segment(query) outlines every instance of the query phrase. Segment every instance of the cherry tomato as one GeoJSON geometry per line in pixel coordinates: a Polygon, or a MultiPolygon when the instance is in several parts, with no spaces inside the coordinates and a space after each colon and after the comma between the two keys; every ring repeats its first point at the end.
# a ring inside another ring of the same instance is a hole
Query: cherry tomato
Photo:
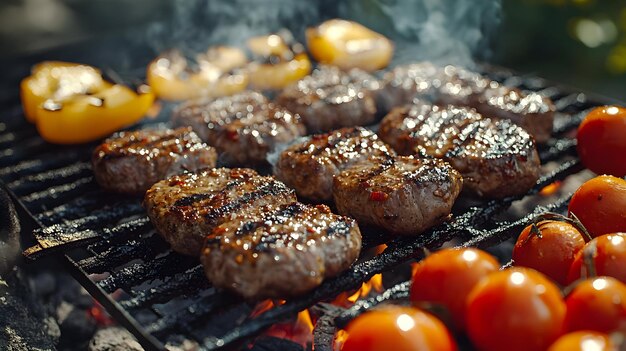
{"type": "Polygon", "coordinates": [[[548,351],[618,351],[618,347],[610,339],[608,335],[601,333],[590,331],[579,331],[564,335],[558,339],[555,343],[551,345],[548,351]]]}
{"type": "Polygon", "coordinates": [[[477,249],[470,248],[466,249],[444,249],[429,256],[418,264],[413,276],[410,297],[413,302],[427,302],[440,304],[446,307],[451,314],[456,326],[460,329],[464,329],[465,311],[465,302],[470,291],[478,281],[489,274],[499,270],[499,263],[494,257],[487,253],[477,249]]]}
{"type": "Polygon", "coordinates": [[[609,276],[617,279],[626,284],[626,233],[615,233],[600,236],[587,243],[583,249],[577,254],[568,274],[568,282],[573,282],[580,278],[585,278],[593,276],[609,276]]]}
{"type": "Polygon", "coordinates": [[[610,174],[621,177],[626,176],[626,108],[614,106],[604,106],[596,108],[590,112],[579,126],[577,136],[577,150],[583,164],[588,168],[598,174],[610,174]]]}
{"type": "Polygon", "coordinates": [[[341,351],[385,351],[389,350],[400,351],[450,351],[457,350],[457,346],[451,335],[442,322],[433,316],[418,309],[408,307],[392,306],[387,306],[380,309],[367,312],[353,320],[346,329],[348,335],[341,351]]]}
{"type": "Polygon", "coordinates": [[[576,286],[566,299],[567,308],[565,325],[568,331],[590,330],[609,333],[616,330],[626,331],[626,286],[616,279],[609,277],[598,277],[583,281],[576,286]]]}
{"type": "Polygon", "coordinates": [[[468,336],[479,350],[488,351],[504,350],[511,351],[543,351],[562,334],[566,307],[559,290],[557,286],[540,273],[534,270],[526,268],[516,267],[493,273],[483,279],[471,291],[467,301],[466,322],[468,336]]]}
{"type": "MultiPolygon", "coordinates": [[[[622,179],[610,176],[598,176],[586,182],[576,191],[571,200],[569,206],[569,212],[577,216],[593,237],[609,233],[626,231],[626,181],[622,179]]],[[[626,141],[626,133],[624,137],[626,141]]]]}
{"type": "Polygon", "coordinates": [[[566,285],[568,273],[576,254],[584,247],[585,243],[584,237],[576,227],[569,223],[556,220],[547,220],[526,227],[519,236],[513,250],[513,258],[515,265],[527,267],[535,269],[562,285],[566,285]],[[533,226],[539,231],[535,233],[531,233],[533,226]]]}

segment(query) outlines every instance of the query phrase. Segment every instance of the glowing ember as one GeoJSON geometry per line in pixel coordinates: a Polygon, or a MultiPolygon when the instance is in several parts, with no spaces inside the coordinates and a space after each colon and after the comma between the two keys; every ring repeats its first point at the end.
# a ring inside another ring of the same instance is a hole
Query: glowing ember
{"type": "Polygon", "coordinates": [[[376,253],[376,255],[378,255],[382,253],[387,247],[387,245],[386,244],[383,244],[379,245],[374,249],[376,253]]]}
{"type": "Polygon", "coordinates": [[[562,183],[562,182],[558,180],[546,186],[542,189],[540,190],[539,194],[543,196],[548,196],[553,194],[561,187],[562,183]]]}
{"type": "Polygon", "coordinates": [[[98,325],[102,326],[106,326],[114,324],[113,320],[100,304],[95,300],[93,300],[93,305],[87,312],[89,316],[95,320],[98,325]]]}

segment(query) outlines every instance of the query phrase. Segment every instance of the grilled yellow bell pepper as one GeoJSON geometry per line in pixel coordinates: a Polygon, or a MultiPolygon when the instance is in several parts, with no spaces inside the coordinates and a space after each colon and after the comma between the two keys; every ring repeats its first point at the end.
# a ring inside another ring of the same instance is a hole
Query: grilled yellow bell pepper
{"type": "Polygon", "coordinates": [[[141,86],[138,92],[122,85],[110,83],[103,79],[100,71],[90,66],[63,62],[45,62],[34,67],[31,75],[21,82],[21,95],[24,112],[27,119],[36,124],[37,129],[44,140],[60,144],[70,144],[87,142],[97,140],[138,121],[145,115],[154,102],[154,95],[147,86],[141,86]]]}
{"type": "Polygon", "coordinates": [[[373,71],[387,67],[393,55],[394,46],[392,42],[384,36],[365,27],[355,22],[338,19],[332,19],[312,28],[306,29],[306,35],[309,51],[315,60],[321,63],[334,65],[343,69],[358,68],[368,71],[373,71]]]}
{"type": "Polygon", "coordinates": [[[244,65],[248,61],[243,50],[231,47],[218,46],[211,48],[205,53],[196,56],[197,67],[191,69],[187,59],[179,51],[171,51],[164,53],[150,63],[147,70],[147,81],[159,98],[170,101],[177,101],[203,97],[215,97],[231,95],[245,89],[248,83],[248,78],[245,72],[230,72],[244,65]]]}
{"type": "Polygon", "coordinates": [[[286,38],[280,35],[276,34],[251,38],[247,43],[248,47],[255,57],[255,61],[251,62],[248,67],[248,71],[250,76],[250,83],[253,88],[264,90],[281,89],[292,83],[297,81],[308,75],[311,71],[312,65],[302,46],[294,41],[290,33],[283,33],[286,38]]]}

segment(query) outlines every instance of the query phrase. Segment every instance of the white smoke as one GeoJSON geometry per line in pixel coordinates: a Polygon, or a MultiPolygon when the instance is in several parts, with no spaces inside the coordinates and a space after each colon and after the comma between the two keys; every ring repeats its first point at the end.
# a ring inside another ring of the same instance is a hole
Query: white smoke
{"type": "Polygon", "coordinates": [[[179,48],[189,55],[205,50],[209,45],[224,44],[242,46],[247,38],[272,32],[285,28],[290,29],[297,39],[303,40],[305,28],[319,23],[329,18],[338,17],[354,20],[390,37],[396,44],[395,64],[426,60],[444,64],[458,64],[470,67],[475,59],[483,60],[489,57],[490,40],[500,24],[501,12],[501,0],[319,0],[300,1],[290,0],[211,0],[173,0],[173,13],[169,16],[169,20],[151,25],[148,30],[147,43],[157,52],[172,48],[179,48]]]}

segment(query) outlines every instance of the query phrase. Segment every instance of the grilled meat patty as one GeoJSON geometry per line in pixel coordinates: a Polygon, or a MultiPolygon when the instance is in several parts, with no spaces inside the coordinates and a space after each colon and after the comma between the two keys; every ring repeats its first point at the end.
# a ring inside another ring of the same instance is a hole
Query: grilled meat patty
{"type": "Polygon", "coordinates": [[[305,129],[298,116],[281,107],[271,105],[263,95],[253,92],[246,92],[234,95],[213,100],[207,99],[189,101],[179,106],[173,113],[173,121],[175,125],[185,125],[190,126],[210,145],[216,147],[220,155],[220,160],[227,165],[257,165],[265,163],[267,153],[272,150],[277,143],[288,142],[299,136],[304,135],[305,129]]]}
{"type": "Polygon", "coordinates": [[[291,187],[296,189],[299,196],[315,201],[328,201],[332,199],[332,187],[333,177],[352,165],[363,160],[373,158],[380,158],[384,159],[392,157],[395,153],[392,149],[379,139],[377,135],[370,130],[360,127],[354,127],[340,129],[326,134],[314,135],[305,141],[292,145],[281,153],[274,169],[276,177],[291,187]]]}
{"type": "Polygon", "coordinates": [[[523,127],[533,135],[538,142],[544,142],[548,140],[552,131],[555,107],[550,99],[533,92],[526,93],[514,88],[508,88],[477,73],[469,71],[459,67],[450,66],[440,67],[427,62],[402,66],[398,66],[391,71],[386,73],[384,79],[384,100],[388,109],[409,104],[416,98],[424,99],[444,105],[448,104],[471,107],[475,108],[489,118],[508,119],[523,127]]]}
{"type": "Polygon", "coordinates": [[[352,219],[333,214],[326,205],[309,206],[297,202],[277,207],[274,211],[268,211],[255,218],[244,217],[239,221],[229,221],[219,226],[207,237],[201,258],[207,277],[215,286],[232,290],[249,299],[276,298],[284,298],[305,293],[317,286],[326,278],[335,276],[346,269],[358,258],[361,247],[361,235],[356,222],[352,219]]]}
{"type": "Polygon", "coordinates": [[[136,194],[142,194],[155,183],[170,176],[188,171],[195,171],[202,168],[215,167],[217,156],[215,149],[206,145],[190,128],[179,128],[174,130],[169,129],[157,130],[142,130],[131,132],[123,132],[107,140],[95,149],[92,156],[92,165],[97,182],[105,189],[116,192],[136,194]]]}
{"type": "Polygon", "coordinates": [[[205,237],[218,225],[244,214],[250,218],[272,207],[295,202],[296,198],[294,191],[272,177],[264,177],[249,169],[237,169],[219,168],[175,176],[157,183],[145,194],[144,205],[150,219],[158,231],[172,246],[175,251],[185,254],[199,256],[205,237]]]}
{"type": "Polygon", "coordinates": [[[355,165],[342,172],[334,178],[333,195],[339,213],[354,218],[362,225],[372,225],[383,228],[395,234],[404,235],[416,235],[441,222],[449,216],[453,205],[461,190],[463,181],[460,174],[450,165],[442,160],[432,159],[420,159],[409,156],[399,156],[380,163],[362,162],[355,165]]]}
{"type": "Polygon", "coordinates": [[[316,133],[325,132],[344,127],[368,125],[375,122],[377,109],[374,89],[377,89],[377,83],[372,77],[371,81],[364,78],[368,73],[354,71],[353,75],[345,73],[334,67],[322,66],[316,70],[310,75],[284,89],[281,94],[277,97],[276,102],[291,111],[300,115],[309,133],[316,133]]]}
{"type": "Polygon", "coordinates": [[[525,193],[536,183],[540,170],[540,162],[533,138],[523,129],[507,120],[493,120],[483,117],[473,109],[462,107],[431,105],[420,101],[413,105],[393,109],[382,121],[378,132],[382,140],[392,146],[401,155],[411,155],[416,154],[429,157],[442,158],[448,162],[463,175],[464,187],[482,196],[490,198],[498,198],[525,193]]]}

